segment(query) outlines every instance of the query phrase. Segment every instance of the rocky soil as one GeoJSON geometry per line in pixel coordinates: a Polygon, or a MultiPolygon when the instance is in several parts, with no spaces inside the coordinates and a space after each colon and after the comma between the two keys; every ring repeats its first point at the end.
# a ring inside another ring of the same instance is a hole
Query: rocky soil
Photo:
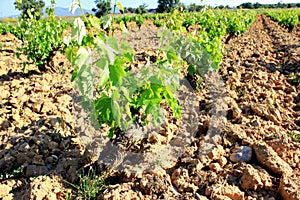
{"type": "MultiPolygon", "coordinates": [[[[163,154],[158,149],[167,145],[181,127],[185,127],[196,119],[197,129],[189,144],[177,158],[165,165],[163,159],[142,172],[133,173],[129,170],[108,169],[98,157],[98,151],[91,151],[88,145],[102,138],[96,130],[88,131],[86,122],[78,116],[81,109],[77,107],[74,86],[70,81],[71,68],[65,58],[58,54],[54,61],[59,70],[55,73],[39,73],[33,65],[28,65],[24,72],[21,65],[25,58],[17,59],[16,54],[17,39],[11,34],[0,36],[0,199],[69,199],[76,199],[77,190],[68,183],[77,184],[81,173],[91,168],[98,174],[106,174],[106,186],[98,195],[97,199],[247,199],[262,199],[273,200],[277,199],[294,200],[300,199],[300,76],[300,25],[291,33],[263,15],[259,15],[248,31],[244,34],[230,40],[224,49],[224,56],[219,73],[223,84],[215,85],[217,79],[208,78],[202,83],[199,91],[192,91],[197,99],[186,99],[182,102],[197,104],[195,108],[190,105],[191,110],[199,108],[198,113],[187,111],[187,115],[181,123],[168,118],[163,131],[159,130],[150,136],[147,141],[158,147],[157,154],[163,154]],[[91,133],[95,133],[92,138],[91,133]]],[[[147,23],[139,30],[133,26],[128,37],[117,35],[120,40],[128,40],[139,54],[136,58],[138,66],[145,61],[145,56],[151,56],[160,39],[156,36],[157,28],[147,23]]],[[[193,96],[187,88],[182,96],[193,96]]],[[[105,127],[101,127],[101,133],[105,133],[105,127]]]]}

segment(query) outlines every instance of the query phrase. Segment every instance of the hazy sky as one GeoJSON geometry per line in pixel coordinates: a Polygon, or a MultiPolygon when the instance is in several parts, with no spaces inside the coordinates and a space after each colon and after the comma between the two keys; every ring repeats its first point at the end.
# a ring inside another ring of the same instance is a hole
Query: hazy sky
{"type": "MultiPolygon", "coordinates": [[[[246,2],[251,2],[253,3],[258,2],[263,4],[276,3],[280,1],[254,0],[255,1],[250,0],[233,0],[235,1],[215,0],[211,1],[207,0],[203,0],[202,2],[199,0],[181,0],[179,1],[187,5],[188,5],[192,3],[201,4],[209,4],[213,6],[218,5],[225,5],[229,4],[231,6],[236,6],[246,2]]],[[[0,0],[0,17],[3,17],[15,15],[19,13],[19,12],[14,9],[14,5],[12,4],[16,1],[14,0],[0,0]]],[[[157,0],[138,0],[140,1],[134,0],[116,0],[121,2],[122,3],[124,7],[136,7],[145,3],[148,5],[148,8],[156,8],[157,6],[157,0]]],[[[94,0],[81,0],[82,5],[86,9],[91,9],[96,6],[95,5],[94,0]]],[[[56,0],[57,6],[60,7],[69,7],[69,6],[72,1],[73,0],[56,0]]],[[[297,3],[300,1],[298,0],[282,0],[283,3],[297,3]]],[[[50,0],[45,0],[46,4],[46,6],[50,6],[50,0]]]]}

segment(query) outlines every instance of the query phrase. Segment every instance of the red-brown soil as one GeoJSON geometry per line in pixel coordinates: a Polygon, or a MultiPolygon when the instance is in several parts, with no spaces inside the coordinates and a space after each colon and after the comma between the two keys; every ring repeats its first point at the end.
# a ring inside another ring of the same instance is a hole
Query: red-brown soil
{"type": "MultiPolygon", "coordinates": [[[[172,164],[163,168],[158,167],[141,174],[133,175],[125,171],[111,170],[107,178],[107,188],[100,192],[97,199],[244,199],[248,200],[257,199],[273,200],[277,199],[294,200],[300,199],[300,94],[300,49],[299,26],[291,33],[263,15],[259,15],[246,33],[230,40],[224,47],[224,54],[219,73],[222,78],[226,92],[224,99],[227,105],[225,119],[219,132],[221,137],[217,138],[212,148],[205,149],[208,131],[215,127],[211,122],[215,113],[211,112],[213,99],[209,89],[209,80],[201,84],[200,91],[194,91],[200,103],[199,120],[199,129],[191,144],[181,156],[172,164]]],[[[98,174],[104,173],[104,167],[98,162],[94,162],[93,157],[87,150],[79,134],[73,103],[74,84],[70,82],[71,68],[63,55],[56,55],[55,62],[60,71],[56,73],[39,73],[34,65],[30,65],[22,72],[22,63],[26,58],[17,59],[16,54],[17,39],[12,34],[0,35],[0,199],[66,199],[70,192],[72,199],[76,199],[76,190],[67,182],[78,183],[78,175],[87,166],[91,165],[98,174]]],[[[150,55],[160,42],[156,35],[157,28],[147,23],[140,31],[136,26],[131,31],[127,39],[138,53],[137,59],[141,64],[145,55],[150,55]]],[[[162,146],[165,137],[173,131],[169,131],[165,136],[158,134],[154,140],[162,146]]],[[[118,39],[126,39],[124,36],[117,35],[118,39]]],[[[170,125],[169,129],[177,129],[170,125]]]]}

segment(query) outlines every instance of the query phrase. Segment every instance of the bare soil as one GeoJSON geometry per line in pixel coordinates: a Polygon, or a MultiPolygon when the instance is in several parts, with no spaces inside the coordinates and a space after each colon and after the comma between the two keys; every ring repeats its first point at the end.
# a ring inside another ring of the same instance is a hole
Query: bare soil
{"type": "MultiPolygon", "coordinates": [[[[193,91],[199,102],[199,127],[190,145],[185,148],[185,152],[168,166],[153,168],[140,174],[132,174],[125,171],[111,170],[106,180],[108,187],[100,192],[97,199],[244,199],[263,199],[272,200],[276,199],[295,200],[300,199],[300,93],[300,49],[299,26],[291,33],[263,15],[258,16],[247,32],[229,41],[224,47],[224,54],[219,73],[224,83],[222,87],[225,88],[224,102],[228,105],[223,108],[226,112],[221,128],[215,129],[215,125],[211,123],[216,115],[213,105],[215,94],[211,93],[209,80],[202,83],[199,91],[193,91]],[[211,130],[217,130],[219,137],[215,138],[212,148],[207,148],[207,140],[211,130]]],[[[76,199],[76,190],[67,181],[77,185],[81,171],[91,168],[98,174],[108,173],[100,162],[94,159],[97,155],[90,152],[84,142],[83,130],[78,127],[74,99],[74,83],[70,82],[71,68],[63,55],[58,54],[53,61],[59,70],[57,73],[39,73],[34,65],[29,65],[23,72],[22,67],[25,56],[17,60],[16,53],[17,40],[12,34],[0,35],[0,199],[66,199],[69,193],[72,199],[76,199]]],[[[156,27],[148,23],[140,30],[132,24],[128,38],[117,33],[118,40],[128,40],[138,54],[136,66],[141,66],[145,61],[145,57],[152,56],[159,43],[156,27]]],[[[169,119],[164,132],[160,132],[151,140],[158,147],[167,144],[182,124],[169,119]]]]}

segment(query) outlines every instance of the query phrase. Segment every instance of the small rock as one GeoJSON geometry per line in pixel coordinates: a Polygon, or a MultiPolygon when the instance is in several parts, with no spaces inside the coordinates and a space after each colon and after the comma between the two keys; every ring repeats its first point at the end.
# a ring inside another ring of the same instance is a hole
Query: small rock
{"type": "Polygon", "coordinates": [[[257,120],[255,120],[251,122],[251,125],[256,127],[260,127],[261,125],[261,123],[257,120]]]}
{"type": "Polygon", "coordinates": [[[57,110],[57,108],[52,102],[48,101],[44,101],[43,104],[42,108],[41,109],[41,113],[48,113],[48,112],[52,114],[57,110]]]}
{"type": "Polygon", "coordinates": [[[222,171],[222,168],[219,163],[211,163],[209,166],[210,169],[218,173],[218,172],[222,171]]]}
{"type": "Polygon", "coordinates": [[[29,165],[28,165],[26,169],[25,175],[27,176],[25,177],[33,177],[47,174],[48,172],[47,167],[45,166],[29,165]]]}
{"type": "Polygon", "coordinates": [[[277,121],[282,121],[282,118],[280,113],[278,109],[272,108],[270,108],[270,112],[276,117],[277,121]]]}
{"type": "Polygon", "coordinates": [[[294,173],[289,174],[285,174],[281,177],[280,182],[279,189],[278,189],[281,196],[282,196],[283,200],[299,200],[300,198],[300,181],[299,176],[300,178],[300,173],[299,169],[297,169],[292,172],[294,173]]]}
{"type": "Polygon", "coordinates": [[[11,93],[10,94],[9,90],[2,90],[0,94],[0,99],[5,99],[9,97],[11,93]]]}
{"type": "Polygon", "coordinates": [[[242,111],[239,107],[235,100],[232,98],[231,98],[227,100],[227,104],[230,105],[231,110],[232,112],[232,116],[231,116],[233,119],[240,118],[242,113],[242,111]]]}
{"type": "Polygon", "coordinates": [[[16,161],[15,161],[19,167],[20,166],[22,165],[23,166],[29,165],[27,164],[31,163],[32,158],[29,154],[28,156],[29,152],[14,152],[13,154],[16,159],[16,161]]]}
{"type": "Polygon", "coordinates": [[[41,155],[38,155],[34,156],[32,160],[32,164],[40,165],[44,165],[45,163],[44,164],[43,156],[41,155]]]}
{"type": "Polygon", "coordinates": [[[162,143],[163,140],[164,142],[165,138],[164,137],[157,133],[155,133],[151,134],[152,135],[148,138],[148,142],[154,144],[158,144],[158,145],[162,143]]]}
{"type": "Polygon", "coordinates": [[[240,146],[242,147],[237,147],[233,149],[233,153],[230,156],[230,160],[233,162],[247,162],[251,160],[252,154],[252,148],[247,146],[240,146]]]}
{"type": "Polygon", "coordinates": [[[177,188],[180,193],[185,192],[193,192],[197,191],[198,187],[196,186],[192,183],[191,182],[189,175],[188,170],[183,168],[177,168],[173,173],[171,177],[172,182],[177,188]]]}
{"type": "Polygon", "coordinates": [[[16,79],[13,79],[11,82],[11,86],[14,87],[18,86],[19,84],[20,86],[20,80],[16,79]]]}
{"type": "Polygon", "coordinates": [[[40,112],[43,104],[41,102],[37,102],[33,104],[32,107],[32,111],[38,113],[40,112]]]}
{"type": "Polygon", "coordinates": [[[275,132],[279,132],[280,131],[278,126],[271,126],[267,129],[270,131],[275,132]]]}
{"type": "Polygon", "coordinates": [[[102,195],[103,195],[101,199],[135,199],[137,200],[142,199],[146,199],[140,191],[134,191],[132,188],[132,183],[122,183],[124,184],[119,184],[111,185],[108,189],[104,191],[102,195]]]}
{"type": "Polygon", "coordinates": [[[281,175],[286,173],[289,174],[292,172],[292,168],[286,162],[280,158],[276,152],[268,145],[265,142],[261,141],[253,145],[253,148],[256,155],[256,157],[259,163],[260,163],[276,174],[277,174],[281,175]]]}
{"type": "Polygon", "coordinates": [[[216,161],[221,165],[219,166],[223,167],[227,164],[227,160],[226,157],[222,156],[216,161]]]}
{"type": "Polygon", "coordinates": [[[17,107],[20,103],[18,101],[18,97],[13,97],[15,98],[11,98],[9,101],[9,102],[12,106],[17,107]]]}
{"type": "Polygon", "coordinates": [[[271,187],[272,185],[272,181],[270,176],[266,171],[262,169],[260,170],[256,169],[251,165],[247,164],[243,170],[243,174],[240,181],[241,183],[241,188],[250,190],[254,190],[261,189],[265,187],[271,187]]]}
{"type": "Polygon", "coordinates": [[[241,128],[240,125],[236,124],[230,124],[229,126],[232,137],[236,140],[242,140],[246,138],[248,138],[247,134],[244,129],[241,128]]]}
{"type": "Polygon", "coordinates": [[[265,111],[264,113],[265,108],[260,105],[252,105],[251,108],[252,111],[259,116],[264,116],[264,115],[265,111]]]}
{"type": "Polygon", "coordinates": [[[54,117],[49,119],[49,123],[50,123],[52,127],[56,127],[60,125],[61,121],[62,120],[58,117],[54,117]]]}
{"type": "Polygon", "coordinates": [[[193,197],[199,200],[207,200],[209,199],[205,196],[199,195],[198,193],[194,193],[196,194],[193,194],[193,197]]]}
{"type": "Polygon", "coordinates": [[[25,191],[23,191],[22,199],[45,199],[50,200],[63,199],[64,194],[66,194],[66,190],[64,186],[63,187],[63,182],[61,178],[58,176],[50,176],[52,177],[46,176],[40,176],[38,177],[32,181],[30,183],[29,187],[26,187],[25,191]]]}
{"type": "Polygon", "coordinates": [[[8,121],[3,121],[0,125],[0,130],[3,130],[1,131],[6,130],[12,126],[10,122],[8,121]]]}
{"type": "Polygon", "coordinates": [[[291,86],[289,88],[288,86],[285,90],[285,92],[289,94],[295,92],[296,92],[296,91],[295,87],[291,86]]]}
{"type": "Polygon", "coordinates": [[[53,150],[58,149],[59,144],[53,141],[50,141],[47,145],[50,150],[53,150]]]}
{"type": "Polygon", "coordinates": [[[57,159],[53,158],[55,157],[50,156],[46,158],[46,163],[50,163],[51,164],[55,163],[57,159]]]}
{"type": "Polygon", "coordinates": [[[29,151],[31,147],[29,145],[27,142],[25,142],[19,146],[18,150],[24,152],[25,152],[29,151]]]}
{"type": "Polygon", "coordinates": [[[48,170],[54,170],[56,168],[51,164],[47,164],[46,167],[48,170]]]}
{"type": "Polygon", "coordinates": [[[212,151],[207,152],[209,153],[207,154],[210,159],[215,160],[219,159],[219,158],[225,154],[225,151],[223,147],[224,146],[218,145],[214,148],[210,150],[212,151]]]}
{"type": "Polygon", "coordinates": [[[244,199],[244,192],[241,191],[238,187],[233,185],[223,184],[218,183],[208,187],[205,192],[205,195],[211,197],[211,199],[223,199],[221,200],[228,199],[240,200],[244,199]]]}
{"type": "Polygon", "coordinates": [[[212,198],[213,196],[213,200],[232,200],[232,199],[224,195],[214,194],[213,194],[212,198]]]}

